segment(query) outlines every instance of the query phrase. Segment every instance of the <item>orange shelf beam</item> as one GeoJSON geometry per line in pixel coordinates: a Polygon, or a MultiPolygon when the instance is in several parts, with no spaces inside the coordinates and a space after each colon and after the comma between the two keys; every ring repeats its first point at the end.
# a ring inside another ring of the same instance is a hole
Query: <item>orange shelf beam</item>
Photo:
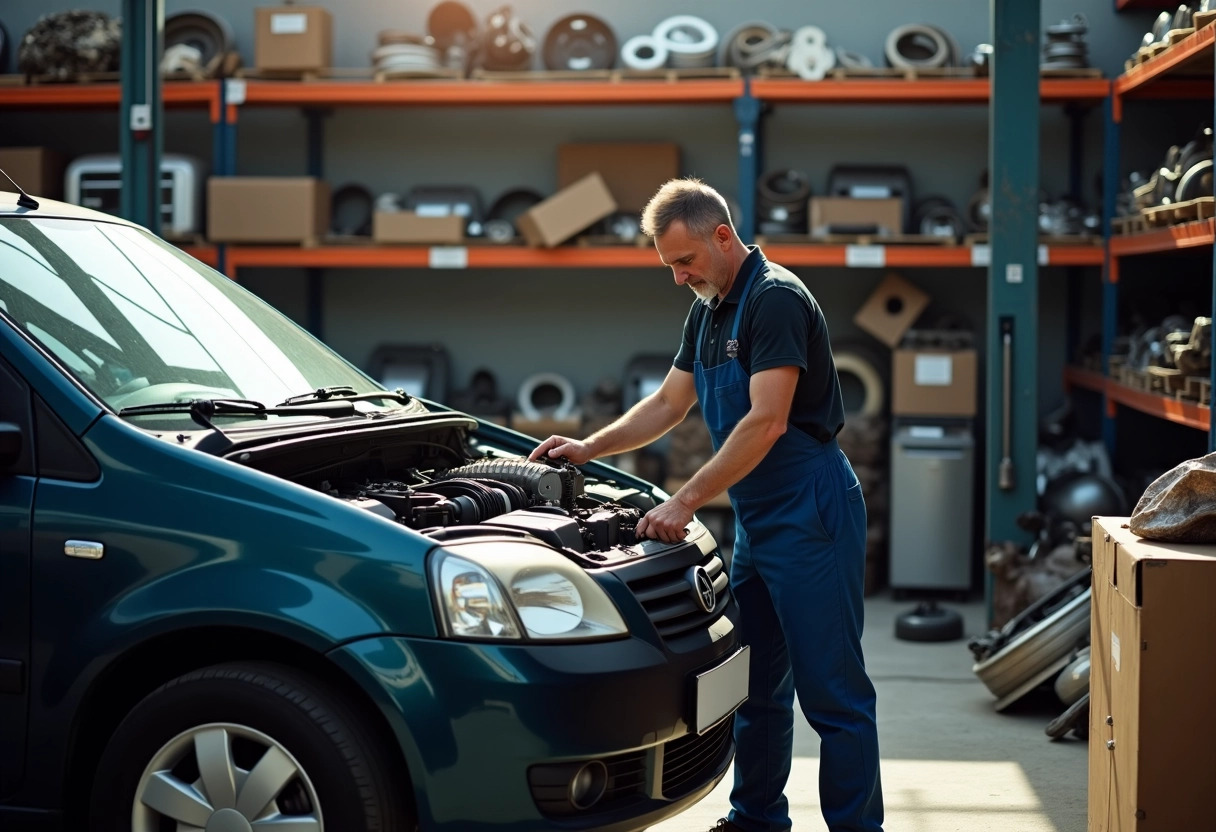
{"type": "Polygon", "coordinates": [[[1075,387],[1101,393],[1105,392],[1107,380],[1105,376],[1098,372],[1070,365],[1064,367],[1063,379],[1066,387],[1075,387]]]}
{"type": "MultiPolygon", "coordinates": [[[[864,246],[785,244],[771,244],[764,247],[765,254],[772,260],[785,266],[842,267],[863,265],[860,261],[867,265],[896,268],[940,267],[945,268],[972,267],[986,267],[981,263],[977,263],[971,246],[906,245],[864,246]],[[867,252],[858,250],[882,248],[882,262],[878,263],[866,257],[867,252]]],[[[1074,246],[1053,246],[1048,249],[1048,266],[1101,266],[1105,260],[1102,247],[1078,245],[1074,246]]]]}
{"type": "Polygon", "coordinates": [[[1171,226],[1157,230],[1138,234],[1111,236],[1109,243],[1112,256],[1123,256],[1164,252],[1212,245],[1216,239],[1216,219],[1207,219],[1171,226]]]}
{"type": "Polygon", "coordinates": [[[180,248],[186,254],[214,268],[218,266],[218,252],[215,246],[209,245],[181,245],[180,248]]]}
{"type": "Polygon", "coordinates": [[[1115,121],[1120,121],[1122,116],[1122,97],[1140,93],[1145,86],[1167,79],[1188,74],[1202,76],[1202,81],[1172,81],[1171,86],[1178,84],[1170,93],[1165,85],[1153,91],[1155,97],[1161,92],[1173,97],[1189,94],[1197,96],[1210,95],[1213,88],[1213,47],[1216,42],[1216,27],[1209,25],[1198,30],[1149,60],[1132,68],[1113,81],[1113,116],[1115,121]]]}
{"type": "MultiPolygon", "coordinates": [[[[752,94],[763,101],[783,103],[985,103],[989,100],[991,86],[987,78],[963,79],[900,80],[896,79],[863,79],[808,81],[797,79],[752,79],[751,84],[752,94]]],[[[1108,79],[1042,79],[1040,87],[1041,101],[1102,100],[1110,94],[1111,83],[1108,79]]]]}
{"type": "Polygon", "coordinates": [[[1117,404],[1188,427],[1206,431],[1210,429],[1211,407],[1203,407],[1193,402],[1187,402],[1131,388],[1107,378],[1105,390],[1108,400],[1117,404]]]}
{"type": "MultiPolygon", "coordinates": [[[[30,109],[79,108],[98,109],[117,108],[121,103],[121,86],[117,83],[55,83],[15,86],[0,85],[0,108],[30,109]]],[[[164,106],[173,108],[208,107],[213,122],[218,122],[220,113],[220,90],[218,81],[176,81],[163,83],[162,94],[164,106]]]]}

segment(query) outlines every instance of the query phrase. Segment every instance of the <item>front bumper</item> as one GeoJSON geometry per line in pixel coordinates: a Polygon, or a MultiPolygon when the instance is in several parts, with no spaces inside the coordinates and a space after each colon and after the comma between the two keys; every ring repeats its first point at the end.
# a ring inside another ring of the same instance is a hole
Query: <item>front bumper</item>
{"type": "Polygon", "coordinates": [[[730,718],[699,735],[692,731],[694,675],[720,664],[739,649],[732,603],[715,628],[726,634],[693,651],[673,654],[637,637],[595,644],[508,646],[451,641],[385,637],[356,641],[332,652],[331,656],[373,695],[395,732],[408,767],[422,830],[468,832],[555,829],[625,832],[644,829],[698,801],[720,781],[734,753],[730,718]],[[610,772],[608,794],[589,809],[579,810],[545,801],[545,765],[600,759],[610,772]]]}

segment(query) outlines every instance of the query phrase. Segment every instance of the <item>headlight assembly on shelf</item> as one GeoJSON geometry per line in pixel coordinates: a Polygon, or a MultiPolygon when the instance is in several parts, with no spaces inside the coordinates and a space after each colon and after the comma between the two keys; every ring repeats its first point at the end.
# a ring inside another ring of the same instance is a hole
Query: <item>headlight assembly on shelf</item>
{"type": "Polygon", "coordinates": [[[459,553],[441,549],[432,559],[431,572],[441,631],[451,638],[475,640],[526,640],[569,641],[608,638],[627,634],[627,627],[606,592],[580,568],[551,550],[521,540],[500,540],[459,546],[459,553]]]}

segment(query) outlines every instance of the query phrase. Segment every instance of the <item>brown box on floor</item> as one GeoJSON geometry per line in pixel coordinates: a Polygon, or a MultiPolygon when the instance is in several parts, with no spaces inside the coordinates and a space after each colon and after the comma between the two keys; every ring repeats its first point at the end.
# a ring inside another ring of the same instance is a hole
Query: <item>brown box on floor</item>
{"type": "Polygon", "coordinates": [[[867,199],[843,197],[812,197],[809,202],[809,225],[811,237],[821,237],[830,234],[867,234],[890,235],[902,233],[903,201],[897,198],[881,198],[867,199]]]}
{"type": "Polygon", "coordinates": [[[255,9],[255,39],[254,64],[256,68],[274,71],[315,70],[332,66],[332,18],[328,9],[312,6],[284,6],[280,7],[260,7],[255,9]]]}
{"type": "Polygon", "coordinates": [[[1216,545],[1164,544],[1141,539],[1124,527],[1129,518],[1101,517],[1093,525],[1093,580],[1092,589],[1088,800],[1089,832],[1175,832],[1213,828],[1209,798],[1216,789],[1216,724],[1210,717],[1216,684],[1216,564],[1216,545]]]}
{"type": "Polygon", "coordinates": [[[530,246],[554,247],[564,242],[617,210],[617,205],[603,178],[597,173],[593,173],[564,188],[522,214],[516,220],[516,226],[530,246]]]}
{"type": "Polygon", "coordinates": [[[423,216],[411,211],[391,212],[376,211],[373,216],[372,239],[378,243],[421,244],[459,244],[464,241],[465,221],[463,217],[455,215],[441,216],[423,216]]]}
{"type": "Polygon", "coordinates": [[[974,349],[949,350],[909,349],[893,350],[891,413],[896,415],[971,417],[977,413],[977,355],[974,349]]]}
{"type": "MultiPolygon", "coordinates": [[[[32,196],[40,196],[51,199],[63,199],[65,160],[61,153],[42,147],[12,147],[0,149],[0,167],[23,191],[32,196]]],[[[11,191],[12,185],[6,180],[0,179],[0,190],[11,191]]]]}
{"type": "Polygon", "coordinates": [[[208,239],[213,242],[236,243],[314,244],[327,232],[330,219],[330,193],[328,183],[312,177],[211,177],[208,181],[208,239]]]}
{"type": "Polygon", "coordinates": [[[680,148],[678,144],[666,142],[593,142],[560,144],[558,150],[558,188],[567,187],[590,173],[598,173],[602,176],[620,211],[639,214],[661,185],[680,174],[680,148]]]}

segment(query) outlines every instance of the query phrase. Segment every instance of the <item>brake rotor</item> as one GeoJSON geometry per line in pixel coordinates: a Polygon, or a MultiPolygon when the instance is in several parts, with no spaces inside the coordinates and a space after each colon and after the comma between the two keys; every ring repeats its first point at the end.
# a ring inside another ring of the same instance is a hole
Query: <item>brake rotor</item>
{"type": "Polygon", "coordinates": [[[467,45],[475,39],[478,26],[475,17],[468,7],[456,0],[441,0],[429,13],[427,23],[428,32],[435,40],[437,48],[444,50],[455,44],[467,45]]]}
{"type": "Polygon", "coordinates": [[[203,67],[209,66],[213,60],[226,54],[233,49],[233,34],[231,28],[225,20],[217,16],[201,11],[192,11],[174,14],[166,17],[164,24],[163,44],[166,50],[177,44],[185,44],[198,50],[200,54],[199,64],[203,67]]]}
{"type": "Polygon", "coordinates": [[[617,52],[617,40],[611,27],[600,18],[586,14],[573,14],[558,20],[547,32],[542,50],[542,56],[546,67],[551,70],[600,70],[611,69],[615,64],[617,52]]]}
{"type": "Polygon", "coordinates": [[[536,49],[536,40],[531,30],[509,6],[502,6],[489,15],[483,37],[481,61],[484,68],[493,71],[516,71],[530,68],[536,49]]]}

